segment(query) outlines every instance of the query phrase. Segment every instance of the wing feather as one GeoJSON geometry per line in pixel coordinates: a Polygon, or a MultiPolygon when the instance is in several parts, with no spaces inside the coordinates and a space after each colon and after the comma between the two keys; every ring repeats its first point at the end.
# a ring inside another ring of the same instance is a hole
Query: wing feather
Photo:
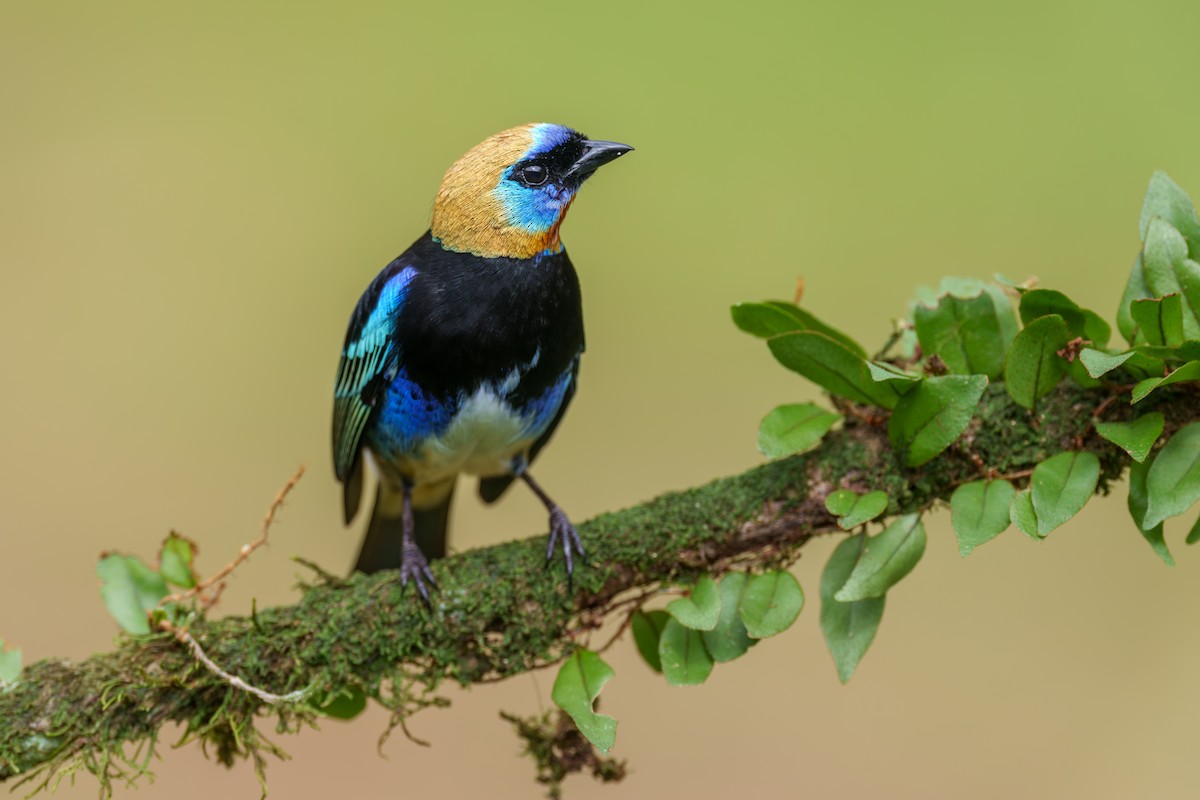
{"type": "Polygon", "coordinates": [[[343,348],[334,391],[333,444],[335,471],[339,480],[345,482],[352,477],[359,460],[362,436],[382,391],[398,371],[401,357],[400,349],[395,339],[396,321],[401,310],[408,285],[417,273],[414,267],[395,261],[382,271],[363,294],[352,316],[343,348]]]}

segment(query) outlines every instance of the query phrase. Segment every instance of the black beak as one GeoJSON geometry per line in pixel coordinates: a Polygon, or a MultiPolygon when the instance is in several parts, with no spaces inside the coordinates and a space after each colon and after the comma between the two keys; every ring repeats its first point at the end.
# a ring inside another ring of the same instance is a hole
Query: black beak
{"type": "Polygon", "coordinates": [[[596,140],[585,140],[584,145],[584,153],[566,170],[565,177],[574,179],[581,182],[587,178],[600,167],[634,149],[630,146],[616,142],[596,140]]]}

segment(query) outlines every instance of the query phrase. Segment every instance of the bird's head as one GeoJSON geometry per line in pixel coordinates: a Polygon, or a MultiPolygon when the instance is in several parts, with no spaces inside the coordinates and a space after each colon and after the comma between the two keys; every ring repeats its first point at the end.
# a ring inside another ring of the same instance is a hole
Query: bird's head
{"type": "Polygon", "coordinates": [[[555,124],[542,123],[523,125],[495,134],[466,153],[446,172],[435,202],[431,228],[433,236],[447,249],[489,257],[531,258],[541,253],[560,250],[559,226],[580,185],[601,166],[633,149],[625,144],[592,140],[571,129],[555,124]]]}

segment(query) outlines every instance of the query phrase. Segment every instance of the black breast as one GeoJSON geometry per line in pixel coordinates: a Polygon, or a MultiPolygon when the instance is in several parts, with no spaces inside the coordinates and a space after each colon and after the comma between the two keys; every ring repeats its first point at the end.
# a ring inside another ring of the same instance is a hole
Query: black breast
{"type": "Polygon", "coordinates": [[[578,279],[565,251],[533,260],[487,258],[445,250],[427,234],[411,248],[418,274],[409,286],[397,328],[401,359],[412,379],[437,396],[448,396],[463,390],[472,390],[484,381],[500,382],[518,366],[525,373],[512,400],[517,403],[541,393],[558,379],[583,348],[582,308],[578,279]],[[524,371],[537,354],[537,366],[524,371]]]}

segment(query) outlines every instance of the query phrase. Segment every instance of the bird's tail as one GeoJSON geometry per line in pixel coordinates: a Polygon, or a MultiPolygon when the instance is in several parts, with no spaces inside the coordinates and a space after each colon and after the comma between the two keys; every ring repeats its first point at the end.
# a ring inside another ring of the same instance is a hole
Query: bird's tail
{"type": "MultiPolygon", "coordinates": [[[[402,492],[381,481],[378,486],[372,514],[354,570],[365,573],[372,573],[387,569],[399,569],[401,565],[401,547],[403,531],[402,492]]],[[[416,543],[428,560],[445,557],[448,522],[454,487],[452,481],[439,501],[426,508],[414,508],[414,535],[416,543]]]]}

